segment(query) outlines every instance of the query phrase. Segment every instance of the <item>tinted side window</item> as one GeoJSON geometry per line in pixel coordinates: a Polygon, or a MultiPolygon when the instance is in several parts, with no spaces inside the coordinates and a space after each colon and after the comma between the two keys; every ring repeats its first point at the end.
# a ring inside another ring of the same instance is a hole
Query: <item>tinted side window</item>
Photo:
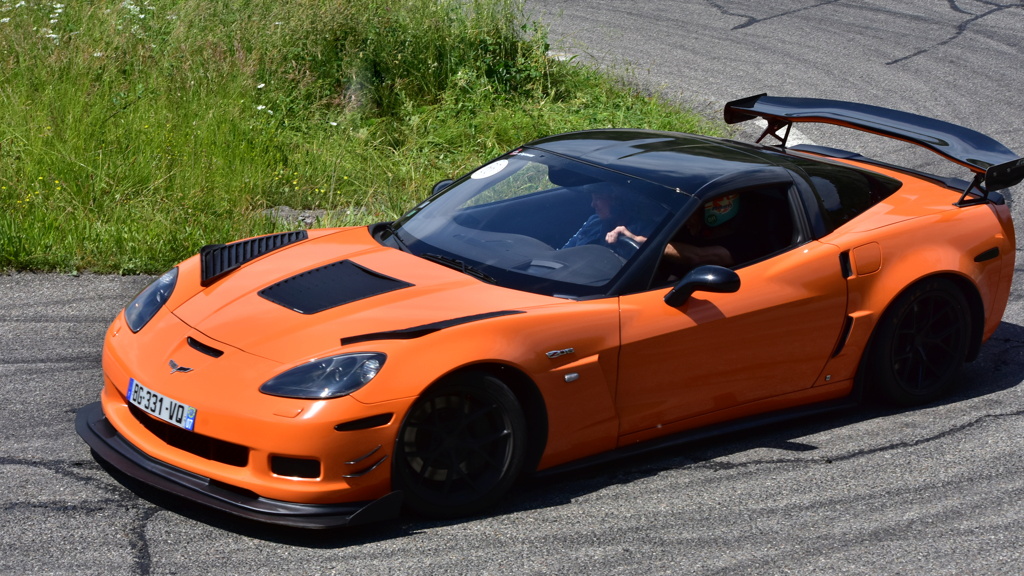
{"type": "Polygon", "coordinates": [[[799,242],[799,234],[794,224],[787,186],[763,186],[757,188],[735,191],[709,198],[697,208],[669,240],[651,283],[651,287],[662,287],[677,281],[695,267],[706,263],[738,269],[789,249],[799,242]]]}
{"type": "Polygon", "coordinates": [[[838,228],[855,217],[889,196],[901,187],[902,183],[897,180],[881,175],[844,166],[809,161],[793,158],[794,162],[800,166],[808,176],[820,201],[831,229],[838,228]]]}

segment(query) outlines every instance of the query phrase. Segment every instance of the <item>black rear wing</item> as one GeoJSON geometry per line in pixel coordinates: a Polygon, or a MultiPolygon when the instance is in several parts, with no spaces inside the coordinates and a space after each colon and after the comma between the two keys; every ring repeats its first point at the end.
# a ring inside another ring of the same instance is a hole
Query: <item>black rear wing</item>
{"type": "Polygon", "coordinates": [[[763,94],[728,102],[724,109],[724,119],[729,125],[761,117],[767,121],[768,126],[759,138],[758,142],[771,134],[784,148],[793,122],[811,122],[837,125],[900,140],[923,147],[969,169],[976,174],[974,180],[964,193],[959,203],[964,203],[967,196],[974,189],[981,193],[982,201],[986,200],[988,192],[1007,188],[1024,181],[1024,160],[996,140],[978,132],[950,123],[910,113],[874,106],[836,100],[783,97],[772,97],[763,94]]]}

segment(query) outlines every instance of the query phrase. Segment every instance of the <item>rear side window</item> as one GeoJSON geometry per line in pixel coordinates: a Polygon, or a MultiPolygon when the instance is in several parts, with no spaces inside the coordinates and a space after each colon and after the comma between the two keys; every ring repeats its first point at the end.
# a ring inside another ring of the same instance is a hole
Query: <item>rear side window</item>
{"type": "Polygon", "coordinates": [[[820,202],[830,230],[838,228],[897,191],[903,185],[900,181],[882,175],[843,166],[791,158],[807,174],[820,202]]]}

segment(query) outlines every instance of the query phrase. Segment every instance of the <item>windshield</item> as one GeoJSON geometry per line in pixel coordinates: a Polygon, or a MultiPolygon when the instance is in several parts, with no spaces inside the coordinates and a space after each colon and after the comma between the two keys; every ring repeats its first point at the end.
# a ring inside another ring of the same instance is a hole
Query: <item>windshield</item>
{"type": "Polygon", "coordinates": [[[541,294],[574,298],[600,295],[625,272],[651,236],[656,235],[687,200],[688,196],[666,187],[527,147],[514,151],[461,178],[443,192],[422,203],[394,223],[394,235],[384,241],[389,244],[500,285],[541,294]]]}

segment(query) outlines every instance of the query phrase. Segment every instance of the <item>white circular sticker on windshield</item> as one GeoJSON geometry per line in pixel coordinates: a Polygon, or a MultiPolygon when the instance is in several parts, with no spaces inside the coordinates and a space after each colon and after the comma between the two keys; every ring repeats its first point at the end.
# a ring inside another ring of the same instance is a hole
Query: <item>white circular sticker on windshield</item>
{"type": "Polygon", "coordinates": [[[474,172],[471,176],[472,179],[482,179],[490,177],[502,171],[507,165],[509,161],[502,159],[485,166],[474,172]]]}

